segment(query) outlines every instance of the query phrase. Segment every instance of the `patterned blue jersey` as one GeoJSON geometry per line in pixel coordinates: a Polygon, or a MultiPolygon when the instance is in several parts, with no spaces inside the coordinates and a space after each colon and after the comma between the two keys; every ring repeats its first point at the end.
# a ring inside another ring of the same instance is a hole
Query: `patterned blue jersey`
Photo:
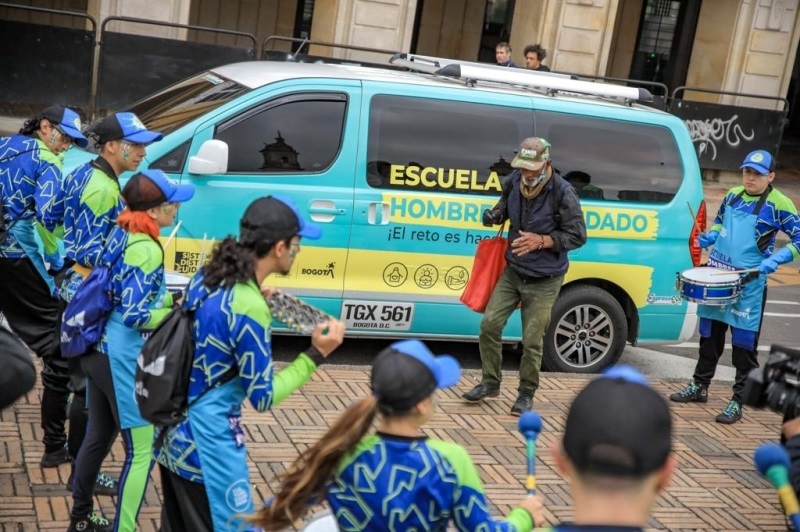
{"type": "Polygon", "coordinates": [[[231,452],[244,447],[244,434],[239,425],[242,403],[246,398],[257,411],[262,412],[272,408],[307,381],[316,366],[309,357],[303,354],[285,369],[274,376],[271,343],[271,316],[264,297],[254,281],[210,289],[203,284],[202,269],[191,280],[184,306],[196,308],[195,329],[196,346],[188,397],[190,402],[207,389],[216,385],[224,374],[233,366],[238,367],[238,379],[234,379],[231,386],[225,385],[211,390],[189,409],[189,417],[170,430],[157,457],[159,462],[183,478],[202,483],[207,469],[203,464],[201,453],[202,442],[198,442],[194,432],[200,430],[216,434],[219,439],[207,451],[213,455],[215,460],[222,460],[228,447],[231,452]]]}
{"type": "Polygon", "coordinates": [[[108,237],[116,226],[116,220],[124,205],[121,199],[119,183],[116,178],[101,169],[102,158],[96,162],[87,163],[77,168],[64,179],[64,243],[67,257],[84,267],[93,268],[99,258],[108,237]]]}
{"type": "MultiPolygon", "coordinates": [[[[119,312],[123,324],[131,329],[147,330],[155,328],[171,312],[172,298],[169,294],[160,299],[164,279],[163,250],[160,243],[144,233],[128,233],[117,225],[110,235],[101,260],[110,265],[112,274],[111,289],[114,312],[119,312]]],[[[109,354],[108,345],[109,339],[105,333],[98,346],[98,351],[109,354]]]]}
{"type": "MultiPolygon", "coordinates": [[[[3,203],[4,219],[7,227],[12,223],[31,224],[34,217],[47,231],[53,231],[63,221],[63,196],[61,184],[61,160],[41,140],[22,135],[0,138],[0,197],[3,203]]],[[[18,242],[15,234],[10,232],[6,240],[0,247],[0,257],[15,258],[26,256],[25,248],[37,247],[31,231],[30,242],[18,242]]]]}
{"type": "Polygon", "coordinates": [[[327,499],[342,531],[402,531],[413,530],[444,531],[451,522],[461,531],[530,531],[534,525],[530,514],[522,508],[514,508],[504,521],[496,521],[491,517],[479,475],[467,451],[458,444],[425,438],[411,438],[376,434],[365,437],[351,454],[343,460],[333,481],[329,483],[327,499]]]}
{"type": "MultiPolygon", "coordinates": [[[[791,250],[793,258],[797,259],[800,255],[800,217],[792,201],[777,189],[773,188],[768,195],[764,204],[759,212],[754,237],[758,243],[758,247],[766,257],[773,253],[776,235],[779,230],[790,236],[790,243],[786,246],[791,250]]],[[[736,199],[744,190],[744,186],[739,186],[730,189],[721,205],[710,230],[721,231],[723,218],[727,209],[742,211],[748,214],[753,212],[759,198],[745,193],[740,198],[736,199]]]]}

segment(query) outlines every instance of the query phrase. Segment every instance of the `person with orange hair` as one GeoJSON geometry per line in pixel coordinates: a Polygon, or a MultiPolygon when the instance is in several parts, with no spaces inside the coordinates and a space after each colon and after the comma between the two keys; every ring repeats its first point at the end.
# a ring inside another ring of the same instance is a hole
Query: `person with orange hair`
{"type": "Polygon", "coordinates": [[[168,315],[174,303],[179,304],[166,290],[163,249],[158,239],[160,229],[173,225],[180,204],[194,196],[194,185],[174,183],[161,170],[149,170],[132,176],[121,192],[126,206],[119,216],[99,260],[111,269],[110,294],[114,307],[106,325],[102,338],[93,351],[79,358],[81,367],[88,377],[89,411],[90,423],[75,464],[70,531],[134,530],[152,465],[153,426],[141,417],[134,396],[134,381],[137,359],[144,342],[144,334],[153,329],[168,315]],[[122,434],[125,456],[118,489],[116,523],[98,519],[93,512],[92,494],[100,467],[118,432],[122,434]]]}
{"type": "MultiPolygon", "coordinates": [[[[76,168],[64,178],[64,245],[66,253],[66,273],[60,287],[60,296],[65,304],[69,302],[97,262],[124,206],[120,194],[119,176],[125,172],[135,172],[146,154],[146,145],[163,139],[161,133],[148,130],[134,113],[121,112],[107,116],[92,127],[88,134],[94,141],[98,157],[76,168]]],[[[72,491],[74,476],[74,463],[85,436],[88,414],[86,399],[86,380],[78,359],[62,360],[56,368],[61,378],[69,381],[69,389],[65,386],[47,402],[43,400],[43,408],[50,414],[43,423],[52,427],[52,431],[63,434],[67,400],[70,389],[73,394],[69,409],[69,430],[66,448],[63,443],[63,437],[53,445],[47,445],[41,463],[42,467],[54,467],[72,460],[73,469],[67,481],[67,491],[72,491]]],[[[95,495],[116,495],[118,486],[115,479],[101,472],[95,483],[95,495]]]]}

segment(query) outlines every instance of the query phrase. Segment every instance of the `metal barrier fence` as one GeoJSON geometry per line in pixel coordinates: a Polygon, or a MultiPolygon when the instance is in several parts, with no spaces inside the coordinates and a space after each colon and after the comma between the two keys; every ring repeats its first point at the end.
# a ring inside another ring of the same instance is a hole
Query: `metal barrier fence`
{"type": "Polygon", "coordinates": [[[101,27],[101,41],[98,74],[96,112],[102,114],[130,104],[154,92],[200,72],[220,65],[256,59],[256,38],[249,33],[127,17],[112,16],[103,20],[101,27]],[[107,27],[112,22],[120,22],[215,33],[243,37],[252,41],[252,47],[245,48],[110,31],[107,27]]]}
{"type": "Polygon", "coordinates": [[[90,15],[60,10],[0,3],[1,8],[21,9],[29,12],[51,14],[82,19],[91,29],[80,29],[0,19],[0,74],[2,78],[0,85],[0,115],[30,116],[53,104],[64,104],[77,108],[87,115],[91,113],[91,97],[92,77],[97,27],[96,21],[90,15]]]}
{"type": "Polygon", "coordinates": [[[697,153],[701,168],[708,169],[733,170],[738,168],[745,154],[756,149],[765,149],[777,157],[784,129],[788,121],[789,102],[784,98],[706,89],[696,87],[680,86],[673,91],[668,110],[671,113],[683,119],[689,130],[697,153]],[[784,103],[783,110],[777,111],[713,103],[690,101],[677,98],[677,94],[689,91],[778,101],[784,103]]]}

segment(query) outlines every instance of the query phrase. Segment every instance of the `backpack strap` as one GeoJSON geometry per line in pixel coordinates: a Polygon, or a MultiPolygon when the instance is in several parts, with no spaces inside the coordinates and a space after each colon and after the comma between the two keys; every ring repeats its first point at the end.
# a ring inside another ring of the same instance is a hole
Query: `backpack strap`
{"type": "Polygon", "coordinates": [[[565,182],[557,172],[553,171],[553,189],[550,194],[552,215],[558,227],[560,226],[561,218],[560,209],[559,209],[561,201],[563,198],[563,194],[565,182]]]}

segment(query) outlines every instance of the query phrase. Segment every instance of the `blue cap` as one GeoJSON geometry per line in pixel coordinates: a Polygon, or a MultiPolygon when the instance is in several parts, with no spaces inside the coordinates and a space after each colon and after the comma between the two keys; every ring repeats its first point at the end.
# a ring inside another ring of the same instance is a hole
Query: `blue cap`
{"type": "Polygon", "coordinates": [[[382,412],[399,414],[407,411],[429,396],[437,389],[447,388],[455,385],[459,382],[461,374],[460,365],[456,359],[448,355],[434,356],[425,344],[418,340],[405,340],[394,343],[379,353],[373,364],[371,379],[372,390],[382,412]]]}
{"type": "Polygon", "coordinates": [[[138,117],[134,113],[126,112],[120,112],[108,116],[101,121],[92,128],[93,133],[97,136],[97,142],[100,144],[116,140],[123,140],[134,143],[147,144],[160,140],[164,137],[161,133],[148,130],[138,117]]]}
{"type": "Polygon", "coordinates": [[[151,169],[138,173],[130,178],[123,188],[121,194],[128,208],[134,211],[144,211],[150,208],[166,203],[179,203],[187,201],[192,198],[195,192],[195,187],[191,184],[181,184],[169,178],[162,170],[151,169]]]}
{"type": "Polygon", "coordinates": [[[764,150],[756,150],[749,153],[740,167],[739,169],[750,168],[762,175],[766,175],[774,171],[775,165],[774,159],[770,153],[764,150]]]}
{"type": "Polygon", "coordinates": [[[76,145],[84,149],[88,144],[88,140],[81,132],[82,126],[80,118],[77,113],[67,107],[57,106],[52,106],[47,108],[42,112],[42,116],[61,129],[65,134],[69,136],[76,145]]]}
{"type": "Polygon", "coordinates": [[[301,214],[293,200],[289,196],[281,195],[275,195],[256,199],[248,206],[240,222],[240,240],[244,243],[261,241],[276,242],[295,236],[315,240],[321,238],[322,230],[318,224],[306,221],[301,214]]]}
{"type": "Polygon", "coordinates": [[[606,369],[602,372],[602,376],[608,378],[620,379],[629,382],[641,384],[649,387],[649,382],[645,375],[635,368],[631,366],[623,364],[618,365],[606,369]]]}

